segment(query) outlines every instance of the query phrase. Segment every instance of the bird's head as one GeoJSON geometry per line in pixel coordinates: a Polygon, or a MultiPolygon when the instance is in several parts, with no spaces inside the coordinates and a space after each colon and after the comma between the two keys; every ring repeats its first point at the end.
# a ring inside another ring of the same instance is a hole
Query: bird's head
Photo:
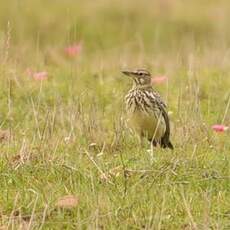
{"type": "Polygon", "coordinates": [[[122,73],[132,78],[135,85],[138,86],[150,86],[151,84],[151,76],[150,72],[144,69],[136,69],[138,70],[130,71],[125,71],[127,70],[122,71],[122,73]]]}

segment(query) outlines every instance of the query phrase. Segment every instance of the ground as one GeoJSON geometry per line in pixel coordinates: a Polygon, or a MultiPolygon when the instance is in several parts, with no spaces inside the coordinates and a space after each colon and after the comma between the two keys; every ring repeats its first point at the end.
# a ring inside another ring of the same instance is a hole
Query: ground
{"type": "Polygon", "coordinates": [[[0,99],[0,229],[230,229],[230,131],[216,132],[210,127],[215,124],[230,125],[230,59],[229,46],[230,42],[229,15],[230,5],[227,0],[213,1],[190,1],[174,0],[142,1],[100,0],[92,1],[10,0],[0,4],[0,80],[1,84],[0,99]],[[167,81],[152,85],[167,102],[171,121],[172,131],[171,139],[175,147],[174,151],[157,148],[152,151],[146,141],[144,148],[140,144],[136,136],[127,126],[123,102],[124,96],[131,86],[131,82],[119,71],[141,67],[149,69],[154,76],[164,76],[167,81]],[[73,195],[69,201],[66,195],[73,195]]]}

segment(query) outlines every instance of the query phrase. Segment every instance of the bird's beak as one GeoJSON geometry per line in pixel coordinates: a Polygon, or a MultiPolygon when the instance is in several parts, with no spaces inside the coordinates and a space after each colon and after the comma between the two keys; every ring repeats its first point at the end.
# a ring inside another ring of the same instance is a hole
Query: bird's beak
{"type": "Polygon", "coordinates": [[[128,76],[132,76],[133,72],[134,71],[128,71],[124,70],[123,72],[122,70],[122,73],[128,76]]]}

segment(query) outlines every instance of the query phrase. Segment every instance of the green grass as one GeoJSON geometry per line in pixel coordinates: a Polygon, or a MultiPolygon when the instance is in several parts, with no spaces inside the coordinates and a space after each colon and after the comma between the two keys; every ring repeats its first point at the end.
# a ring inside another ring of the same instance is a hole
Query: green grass
{"type": "Polygon", "coordinates": [[[71,1],[30,0],[12,1],[1,3],[0,14],[0,155],[0,229],[183,229],[230,229],[230,132],[216,133],[210,128],[214,124],[230,124],[229,102],[230,98],[230,57],[229,53],[230,35],[228,10],[230,6],[228,1],[194,1],[183,3],[183,1],[116,1],[71,1]],[[174,151],[155,149],[151,152],[147,143],[143,149],[140,145],[137,138],[127,127],[123,103],[123,98],[131,83],[119,71],[124,68],[131,68],[146,67],[155,75],[165,74],[169,79],[169,83],[155,86],[166,101],[171,112],[172,140],[175,147],[174,151]],[[79,203],[74,209],[61,209],[56,206],[57,201],[62,197],[70,194],[78,196],[79,203]],[[82,51],[75,59],[67,58],[63,53],[64,48],[75,42],[82,42],[82,51]],[[36,71],[48,71],[48,79],[42,82],[34,80],[25,73],[28,67],[36,71]]]}

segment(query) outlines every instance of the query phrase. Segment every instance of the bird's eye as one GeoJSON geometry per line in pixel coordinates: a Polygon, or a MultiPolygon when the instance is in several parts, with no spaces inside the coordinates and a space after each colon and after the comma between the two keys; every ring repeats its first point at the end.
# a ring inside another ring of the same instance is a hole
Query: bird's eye
{"type": "Polygon", "coordinates": [[[141,72],[138,74],[142,76],[144,74],[141,72]]]}

